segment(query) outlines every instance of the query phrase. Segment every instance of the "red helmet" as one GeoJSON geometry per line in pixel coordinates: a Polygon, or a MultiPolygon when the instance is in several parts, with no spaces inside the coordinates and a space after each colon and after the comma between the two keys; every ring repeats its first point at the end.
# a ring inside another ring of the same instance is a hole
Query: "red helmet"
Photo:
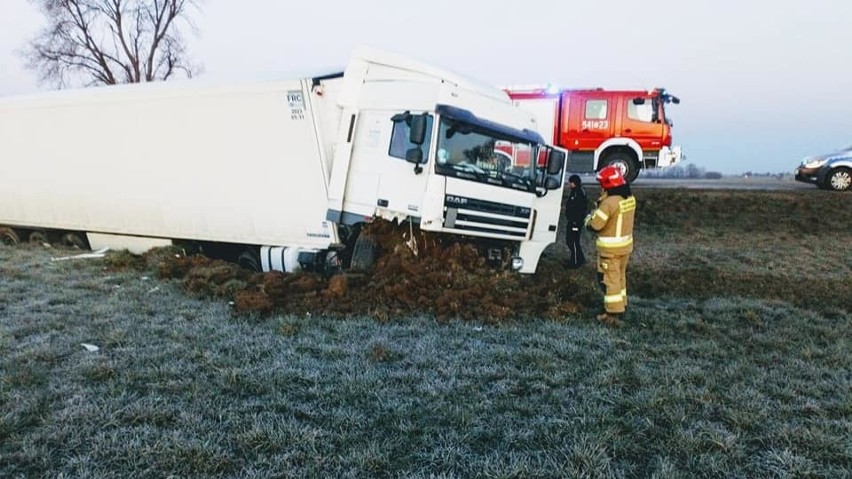
{"type": "Polygon", "coordinates": [[[603,189],[609,189],[624,185],[627,183],[620,169],[612,165],[603,167],[597,174],[596,178],[603,189]]]}

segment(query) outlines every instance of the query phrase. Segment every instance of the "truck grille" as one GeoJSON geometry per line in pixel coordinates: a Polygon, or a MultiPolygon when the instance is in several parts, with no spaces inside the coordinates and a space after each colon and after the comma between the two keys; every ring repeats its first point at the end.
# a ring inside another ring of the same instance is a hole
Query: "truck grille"
{"type": "Polygon", "coordinates": [[[453,195],[446,195],[444,205],[444,228],[470,234],[483,233],[514,237],[519,239],[527,237],[532,214],[532,208],[487,201],[453,195]]]}

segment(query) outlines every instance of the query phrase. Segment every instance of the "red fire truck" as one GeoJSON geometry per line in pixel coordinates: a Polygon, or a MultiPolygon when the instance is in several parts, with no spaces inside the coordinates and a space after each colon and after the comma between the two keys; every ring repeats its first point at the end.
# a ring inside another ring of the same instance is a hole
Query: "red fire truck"
{"type": "Polygon", "coordinates": [[[672,122],[666,111],[666,104],[677,104],[681,101],[661,87],[651,90],[624,90],[614,91],[601,89],[561,90],[544,87],[512,87],[505,89],[515,104],[535,114],[540,133],[555,145],[569,150],[568,171],[574,173],[587,173],[594,172],[607,165],[615,165],[621,169],[629,181],[634,181],[642,168],[655,168],[673,165],[680,161],[682,156],[681,146],[672,146],[672,122]]]}

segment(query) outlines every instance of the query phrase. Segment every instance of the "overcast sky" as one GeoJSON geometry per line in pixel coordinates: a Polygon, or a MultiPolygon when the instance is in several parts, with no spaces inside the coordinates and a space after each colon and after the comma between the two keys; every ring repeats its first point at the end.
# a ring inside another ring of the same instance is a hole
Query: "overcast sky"
{"type": "MultiPolygon", "coordinates": [[[[194,18],[198,31],[191,44],[192,57],[204,65],[206,78],[246,80],[284,76],[291,72],[328,72],[342,70],[354,45],[367,45],[404,54],[496,85],[553,83],[564,87],[647,88],[662,86],[681,98],[682,104],[669,107],[675,122],[674,142],[683,146],[689,161],[713,172],[790,172],[804,155],[829,151],[852,144],[852,0],[769,1],[725,0],[584,0],[529,0],[508,2],[501,0],[334,0],[299,2],[280,0],[208,0],[194,18]]],[[[0,0],[0,96],[31,92],[41,88],[16,53],[40,28],[43,20],[27,0],[0,0]]]]}

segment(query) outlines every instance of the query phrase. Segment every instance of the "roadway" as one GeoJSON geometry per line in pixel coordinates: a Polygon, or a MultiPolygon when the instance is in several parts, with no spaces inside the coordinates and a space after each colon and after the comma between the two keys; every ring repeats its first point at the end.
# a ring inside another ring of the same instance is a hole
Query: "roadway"
{"type": "MultiPolygon", "coordinates": [[[[640,175],[631,185],[636,188],[647,188],[712,189],[741,190],[784,191],[811,190],[819,189],[814,185],[798,182],[789,177],[778,178],[772,177],[725,177],[721,179],[678,179],[656,178],[645,178],[640,175]]],[[[597,184],[593,175],[581,175],[582,183],[589,186],[597,184]]]]}

